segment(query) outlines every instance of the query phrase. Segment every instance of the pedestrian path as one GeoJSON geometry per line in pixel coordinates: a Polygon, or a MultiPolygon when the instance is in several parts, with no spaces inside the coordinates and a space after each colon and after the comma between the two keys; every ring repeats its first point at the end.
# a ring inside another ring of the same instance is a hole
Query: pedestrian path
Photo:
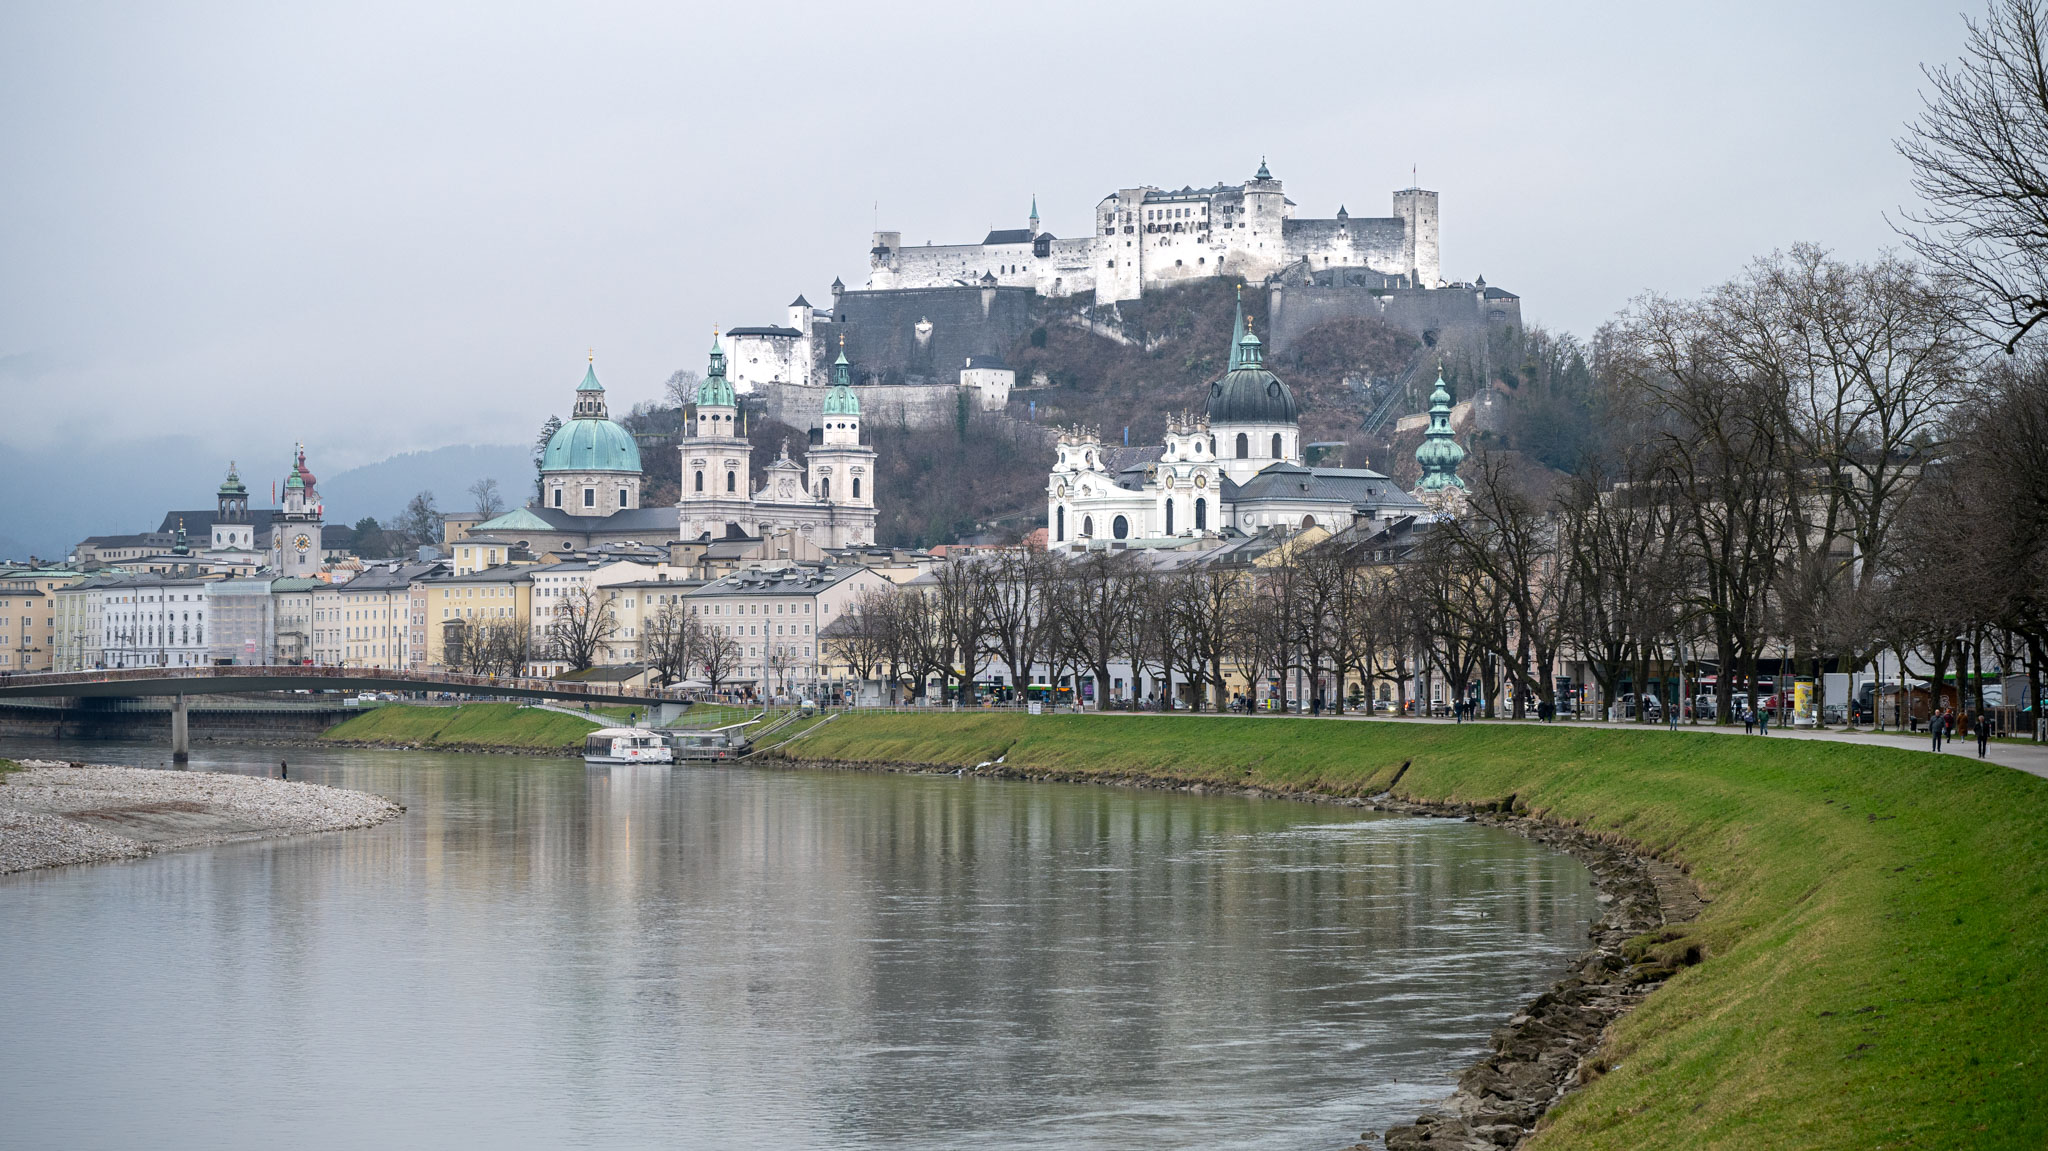
{"type": "MultiPolygon", "coordinates": [[[[1822,730],[1771,727],[1769,736],[1746,735],[1739,726],[1697,725],[1681,724],[1675,733],[1709,734],[1759,739],[1819,740],[1933,752],[1931,737],[1925,733],[1822,730]]],[[[2048,779],[2048,745],[1992,741],[1985,759],[1991,762],[2048,779]]],[[[1661,723],[1640,724],[1566,720],[1550,725],[1670,733],[1674,730],[1661,723]]],[[[1945,741],[1940,754],[1976,758],[1977,751],[1975,738],[1945,741]]],[[[1436,718],[1344,716],[1349,719],[1404,723],[1448,724],[1456,721],[1436,718]]],[[[1472,721],[1490,724],[1511,723],[1536,724],[1535,720],[1495,720],[1472,721]]]]}

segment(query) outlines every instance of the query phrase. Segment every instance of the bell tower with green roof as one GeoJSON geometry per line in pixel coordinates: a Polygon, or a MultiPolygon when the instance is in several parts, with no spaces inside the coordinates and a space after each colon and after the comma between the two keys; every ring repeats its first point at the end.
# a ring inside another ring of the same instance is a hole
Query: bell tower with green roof
{"type": "Polygon", "coordinates": [[[738,397],[727,375],[727,357],[716,329],[705,375],[685,422],[686,430],[678,449],[681,455],[679,510],[681,539],[694,539],[708,532],[714,539],[723,536],[730,524],[751,535],[756,529],[751,477],[751,446],[743,429],[738,397]]]}
{"type": "Polygon", "coordinates": [[[1467,487],[1457,472],[1467,453],[1457,442],[1451,425],[1452,395],[1443,377],[1441,366],[1430,398],[1429,422],[1423,441],[1416,451],[1416,458],[1421,468],[1421,477],[1416,489],[1416,494],[1445,492],[1454,489],[1461,492],[1467,487]]]}
{"type": "Polygon", "coordinates": [[[872,544],[875,518],[874,480],[876,452],[861,442],[861,406],[857,389],[852,385],[850,364],[845,354],[843,336],[839,353],[832,367],[833,383],[824,400],[817,438],[808,450],[806,486],[811,499],[822,506],[822,520],[812,534],[814,540],[826,548],[872,544]]]}

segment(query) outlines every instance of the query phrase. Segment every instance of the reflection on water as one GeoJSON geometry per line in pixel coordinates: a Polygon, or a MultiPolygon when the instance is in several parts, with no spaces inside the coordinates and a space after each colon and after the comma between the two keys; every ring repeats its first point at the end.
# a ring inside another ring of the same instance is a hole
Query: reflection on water
{"type": "MultiPolygon", "coordinates": [[[[1411,1116],[1482,1048],[1488,1030],[1554,978],[1598,912],[1579,864],[1491,828],[1278,802],[957,779],[648,767],[591,769],[572,761],[391,752],[209,748],[194,766],[262,772],[288,757],[294,777],[379,792],[409,805],[402,820],[371,830],[0,878],[0,1107],[11,1142],[33,1147],[299,1146],[1074,1147],[1332,1148],[1411,1116]]],[[[0,753],[154,763],[161,753],[137,745],[8,743],[0,753]]]]}

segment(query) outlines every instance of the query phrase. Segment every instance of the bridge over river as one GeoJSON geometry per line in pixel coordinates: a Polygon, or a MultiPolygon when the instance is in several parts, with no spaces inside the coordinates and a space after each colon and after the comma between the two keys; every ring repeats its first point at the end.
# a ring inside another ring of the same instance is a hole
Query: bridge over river
{"type": "Polygon", "coordinates": [[[190,750],[185,698],[194,695],[264,692],[322,692],[431,691],[479,697],[582,701],[643,706],[658,723],[679,712],[690,702],[681,692],[636,690],[619,685],[524,677],[308,665],[241,665],[193,667],[152,667],[0,676],[0,700],[42,698],[99,698],[172,697],[173,759],[184,762],[190,750]]]}

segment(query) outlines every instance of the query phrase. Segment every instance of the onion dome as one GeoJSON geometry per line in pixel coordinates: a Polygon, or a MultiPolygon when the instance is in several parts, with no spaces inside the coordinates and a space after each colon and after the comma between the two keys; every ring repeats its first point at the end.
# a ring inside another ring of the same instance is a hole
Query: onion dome
{"type": "Polygon", "coordinates": [[[1464,489],[1466,485],[1457,473],[1466,455],[1465,451],[1456,441],[1450,422],[1452,396],[1442,374],[1440,365],[1439,374],[1430,397],[1429,425],[1415,455],[1422,472],[1417,491],[1438,491],[1452,488],[1464,489]]]}
{"type": "Polygon", "coordinates": [[[860,412],[859,400],[850,383],[850,366],[844,352],[842,339],[841,349],[833,367],[833,384],[823,402],[823,414],[827,416],[858,416],[860,412]]]}
{"type": "Polygon", "coordinates": [[[737,407],[736,393],[726,377],[725,355],[715,330],[714,341],[710,354],[706,377],[698,387],[696,403],[700,408],[708,406],[737,407]]]}
{"type": "Polygon", "coordinates": [[[240,479],[232,462],[231,467],[225,479],[220,486],[217,494],[221,497],[246,497],[247,493],[246,485],[240,479]]]}
{"type": "Polygon", "coordinates": [[[602,385],[596,380],[593,363],[577,388],[573,417],[554,432],[543,452],[539,470],[544,474],[558,472],[615,472],[639,474],[642,470],[638,446],[630,432],[608,418],[602,385]]]}
{"type": "Polygon", "coordinates": [[[1261,343],[1244,323],[1240,304],[1238,324],[1244,331],[1234,344],[1228,372],[1212,384],[1207,409],[1208,422],[1213,426],[1223,424],[1294,424],[1298,422],[1298,409],[1290,390],[1278,377],[1263,367],[1261,343]]]}

